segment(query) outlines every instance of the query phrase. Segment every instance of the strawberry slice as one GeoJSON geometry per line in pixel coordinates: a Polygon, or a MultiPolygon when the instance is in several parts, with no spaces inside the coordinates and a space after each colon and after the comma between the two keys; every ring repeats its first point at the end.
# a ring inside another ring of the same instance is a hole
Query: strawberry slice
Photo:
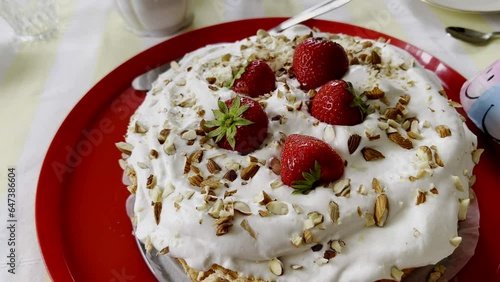
{"type": "Polygon", "coordinates": [[[280,165],[282,183],[290,186],[296,190],[292,194],[307,194],[314,189],[319,184],[338,180],[344,174],[344,162],[335,150],[332,149],[328,144],[321,140],[311,136],[296,134],[292,134],[286,138],[283,148],[280,165]]]}
{"type": "Polygon", "coordinates": [[[205,126],[210,129],[208,136],[213,138],[219,147],[230,150],[237,151],[242,154],[247,154],[260,147],[267,135],[268,125],[268,119],[267,115],[260,104],[256,101],[248,97],[236,95],[236,97],[225,102],[219,101],[218,105],[219,109],[213,111],[215,119],[205,123],[205,126]]]}
{"type": "Polygon", "coordinates": [[[344,49],[340,44],[324,39],[310,37],[300,43],[296,46],[293,58],[293,67],[294,73],[301,85],[302,89],[307,90],[319,87],[328,81],[334,79],[340,79],[347,71],[349,67],[349,63],[347,55],[344,49]]]}
{"type": "Polygon", "coordinates": [[[233,91],[242,94],[252,97],[257,97],[275,90],[276,88],[276,80],[275,75],[273,71],[265,61],[256,59],[250,62],[244,69],[242,73],[236,76],[234,83],[232,87],[233,91]]]}
{"type": "Polygon", "coordinates": [[[311,114],[319,120],[334,125],[353,125],[361,123],[363,120],[367,110],[367,105],[359,95],[356,95],[353,89],[352,84],[343,80],[332,80],[323,85],[313,99],[311,107],[311,114]]]}

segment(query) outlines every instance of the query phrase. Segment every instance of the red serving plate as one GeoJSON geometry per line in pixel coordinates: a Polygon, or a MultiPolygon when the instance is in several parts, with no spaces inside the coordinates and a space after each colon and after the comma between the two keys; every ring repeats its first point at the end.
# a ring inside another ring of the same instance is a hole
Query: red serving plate
{"type": "MultiPolygon", "coordinates": [[[[147,70],[170,61],[205,45],[218,42],[230,42],[255,34],[257,28],[268,29],[280,23],[285,18],[264,18],[225,23],[196,30],[177,36],[139,54],[118,67],[99,82],[83,97],[66,118],[52,141],[41,170],[36,198],[36,225],[40,247],[49,273],[54,281],[156,281],[144,262],[132,234],[132,228],[125,210],[125,201],[129,194],[122,182],[122,171],[118,164],[120,154],[114,144],[123,140],[129,118],[144,97],[144,93],[134,91],[130,86],[133,78],[147,70]]],[[[498,201],[500,197],[499,179],[493,144],[469,121],[469,126],[479,137],[479,145],[487,150],[475,171],[477,178],[475,188],[481,213],[480,226],[480,237],[474,257],[458,275],[459,281],[500,281],[498,270],[500,263],[500,242],[497,231],[500,217],[498,201]]],[[[374,39],[381,37],[391,39],[391,43],[406,50],[415,56],[420,63],[437,74],[450,97],[459,102],[459,89],[466,79],[438,59],[414,46],[384,34],[349,24],[319,20],[311,20],[305,24],[328,32],[342,33],[374,39]]]]}

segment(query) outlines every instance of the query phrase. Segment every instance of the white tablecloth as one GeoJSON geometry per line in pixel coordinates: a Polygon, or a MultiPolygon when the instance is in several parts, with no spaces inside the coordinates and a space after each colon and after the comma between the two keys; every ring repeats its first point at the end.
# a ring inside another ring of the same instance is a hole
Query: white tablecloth
{"type": "MultiPolygon", "coordinates": [[[[18,42],[7,24],[0,19],[0,121],[2,132],[0,139],[0,222],[7,226],[7,168],[16,167],[17,181],[16,216],[18,220],[16,228],[16,274],[9,273],[7,264],[9,230],[0,227],[0,281],[48,281],[50,277],[45,268],[36,237],[34,214],[35,195],[38,177],[43,159],[53,137],[64,118],[84,94],[101,78],[125,60],[162,41],[167,38],[140,38],[125,29],[124,23],[115,10],[112,1],[86,0],[59,0],[61,20],[59,34],[50,40],[31,43],[18,42]]],[[[457,12],[434,7],[416,0],[355,0],[345,6],[318,18],[345,22],[376,30],[406,41],[432,54],[449,65],[468,78],[500,57],[500,39],[487,46],[477,47],[446,36],[444,28],[450,25],[464,26],[485,31],[500,30],[500,14],[474,14],[457,12]]],[[[193,0],[195,16],[193,24],[185,31],[222,22],[248,18],[276,16],[291,16],[320,1],[316,0],[193,0]]]]}

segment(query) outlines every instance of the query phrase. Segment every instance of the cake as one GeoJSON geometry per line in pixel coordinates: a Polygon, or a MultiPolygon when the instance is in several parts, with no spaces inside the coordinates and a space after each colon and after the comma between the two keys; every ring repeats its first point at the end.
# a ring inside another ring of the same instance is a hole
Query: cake
{"type": "Polygon", "coordinates": [[[192,281],[376,281],[380,280],[399,281],[412,269],[436,264],[453,253],[462,240],[458,232],[458,223],[466,219],[468,207],[473,199],[470,188],[474,181],[473,169],[481,151],[476,148],[476,139],[455,109],[457,104],[447,98],[437,77],[422,67],[411,55],[383,40],[374,41],[341,34],[333,34],[298,26],[279,34],[269,34],[261,29],[255,36],[235,42],[210,45],[187,54],[180,62],[172,62],[171,69],[161,75],[131,118],[124,141],[116,144],[123,154],[120,163],[130,181],[128,188],[135,197],[133,221],[135,236],[146,245],[147,250],[176,258],[183,266],[192,281]],[[308,38],[320,38],[337,43],[345,50],[349,63],[341,79],[350,83],[366,104],[366,115],[360,123],[353,125],[334,125],[321,121],[311,114],[310,107],[321,86],[308,89],[297,79],[293,66],[295,47],[308,38]],[[343,165],[341,178],[321,183],[303,193],[285,184],[282,178],[282,149],[291,135],[310,136],[327,144],[340,156],[343,165]],[[253,150],[241,152],[221,147],[221,141],[211,134],[217,109],[225,102],[240,96],[258,102],[269,118],[267,132],[253,150]],[[276,80],[274,89],[265,94],[250,98],[236,93],[231,87],[249,61],[263,60],[272,69],[276,80]]]}

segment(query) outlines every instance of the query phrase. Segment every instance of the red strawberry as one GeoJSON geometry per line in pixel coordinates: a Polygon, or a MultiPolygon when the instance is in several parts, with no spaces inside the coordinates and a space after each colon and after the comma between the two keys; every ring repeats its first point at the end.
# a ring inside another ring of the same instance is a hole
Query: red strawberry
{"type": "Polygon", "coordinates": [[[215,120],[207,121],[205,124],[206,127],[212,129],[207,135],[214,138],[219,147],[230,150],[234,150],[246,155],[259,147],[267,136],[268,123],[268,119],[267,115],[260,104],[256,101],[248,97],[236,95],[238,96],[225,102],[219,101],[218,110],[213,110],[215,120]]]}
{"type": "Polygon", "coordinates": [[[337,43],[327,40],[311,37],[298,44],[295,49],[295,52],[293,58],[293,67],[294,73],[301,85],[302,89],[307,90],[319,87],[328,81],[334,79],[340,79],[346,72],[348,70],[349,64],[347,55],[343,47],[337,43]]]}
{"type": "Polygon", "coordinates": [[[355,94],[351,84],[343,80],[333,80],[326,83],[313,98],[311,108],[311,114],[319,120],[334,125],[354,125],[362,122],[367,109],[365,102],[361,98],[361,97],[355,94]]]}
{"type": "Polygon", "coordinates": [[[265,61],[259,60],[253,60],[245,67],[243,72],[238,78],[238,74],[232,87],[233,91],[238,93],[247,95],[251,97],[257,97],[264,94],[268,93],[276,89],[275,76],[273,71],[265,61]]]}
{"type": "Polygon", "coordinates": [[[332,182],[339,179],[343,175],[344,169],[344,163],[340,156],[328,144],[321,140],[310,136],[296,134],[292,134],[286,139],[283,147],[280,165],[281,174],[281,178],[284,184],[291,186],[295,189],[294,194],[308,194],[318,183],[325,182],[332,182]]]}

